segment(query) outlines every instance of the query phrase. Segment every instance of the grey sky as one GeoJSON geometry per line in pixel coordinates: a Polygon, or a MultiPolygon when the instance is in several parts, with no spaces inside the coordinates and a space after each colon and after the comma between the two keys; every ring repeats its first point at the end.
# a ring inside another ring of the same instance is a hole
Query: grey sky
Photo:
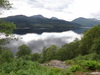
{"type": "Polygon", "coordinates": [[[11,10],[7,11],[5,11],[5,13],[1,15],[0,16],[1,17],[9,16],[13,15],[17,15],[22,14],[28,16],[36,15],[40,14],[44,16],[44,17],[48,17],[49,18],[53,16],[58,18],[61,19],[69,20],[69,21],[79,17],[91,18],[95,18],[100,19],[98,13],[99,15],[100,9],[100,0],[10,0],[11,3],[13,3],[13,8],[11,10]]]}

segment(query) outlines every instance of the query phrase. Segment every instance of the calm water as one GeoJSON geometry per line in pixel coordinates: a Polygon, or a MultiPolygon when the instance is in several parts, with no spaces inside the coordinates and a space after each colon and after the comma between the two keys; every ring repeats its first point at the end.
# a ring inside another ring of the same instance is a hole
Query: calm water
{"type": "Polygon", "coordinates": [[[15,34],[16,37],[18,38],[18,40],[11,40],[11,42],[5,46],[10,47],[13,52],[13,53],[16,53],[18,51],[18,48],[20,45],[25,44],[28,45],[31,49],[33,54],[34,52],[41,52],[43,48],[43,47],[48,47],[52,45],[56,45],[58,46],[61,47],[63,45],[67,43],[69,43],[75,40],[76,38],[81,39],[82,36],[82,33],[81,32],[87,29],[85,29],[81,31],[81,29],[80,30],[72,31],[71,29],[70,31],[64,31],[64,32],[45,32],[41,34],[36,34],[36,33],[29,33],[24,35],[18,35],[18,34],[15,34]],[[80,34],[79,31],[81,31],[80,34]]]}
{"type": "Polygon", "coordinates": [[[11,42],[5,46],[12,48],[10,49],[15,53],[19,50],[17,49],[18,47],[19,46],[23,44],[25,44],[29,46],[31,48],[32,52],[41,52],[43,48],[44,47],[48,47],[52,45],[56,45],[60,47],[65,44],[71,42],[76,39],[76,38],[81,39],[81,34],[78,34],[72,31],[68,31],[64,32],[58,32],[60,33],[54,32],[51,33],[45,32],[41,34],[32,33],[28,34],[30,33],[23,35],[19,35],[15,34],[15,36],[19,39],[17,40],[11,40],[11,42]]]}

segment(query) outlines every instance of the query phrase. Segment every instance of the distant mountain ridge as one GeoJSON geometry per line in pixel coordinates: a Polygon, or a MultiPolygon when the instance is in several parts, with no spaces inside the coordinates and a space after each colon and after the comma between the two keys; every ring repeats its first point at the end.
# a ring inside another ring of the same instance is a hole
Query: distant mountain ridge
{"type": "Polygon", "coordinates": [[[16,15],[14,16],[10,16],[5,18],[1,18],[5,21],[9,21],[14,23],[15,25],[16,23],[17,30],[16,28],[15,33],[25,33],[29,32],[27,33],[34,32],[46,32],[44,31],[49,32],[55,32],[64,31],[68,30],[77,29],[83,26],[81,25],[76,23],[68,22],[70,21],[61,20],[55,17],[49,18],[44,17],[41,15],[36,15],[28,17],[24,15],[16,15]]]}
{"type": "Polygon", "coordinates": [[[82,25],[86,27],[92,27],[96,25],[99,25],[100,24],[100,20],[99,20],[92,18],[89,19],[81,17],[79,18],[77,18],[72,21],[73,23],[77,23],[82,25]]]}
{"type": "Polygon", "coordinates": [[[60,20],[59,19],[55,17],[51,17],[50,19],[56,20],[60,20]]]}

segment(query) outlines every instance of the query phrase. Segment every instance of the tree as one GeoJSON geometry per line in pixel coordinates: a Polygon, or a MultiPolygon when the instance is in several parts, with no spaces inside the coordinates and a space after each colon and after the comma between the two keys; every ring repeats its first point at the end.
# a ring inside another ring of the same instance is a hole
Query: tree
{"type": "Polygon", "coordinates": [[[6,50],[2,50],[0,54],[0,62],[1,64],[5,62],[10,62],[13,58],[14,57],[12,52],[8,49],[6,47],[6,50]]]}
{"type": "MultiPolygon", "coordinates": [[[[7,35],[11,34],[13,31],[14,28],[15,30],[15,24],[8,22],[4,21],[0,19],[0,33],[5,33],[7,35]]],[[[1,10],[6,9],[4,10],[9,9],[11,8],[11,5],[8,0],[0,0],[0,12],[1,14],[1,10]]],[[[0,39],[1,39],[1,38],[0,37],[0,39]]],[[[0,42],[1,42],[1,41],[0,40],[0,42]]]]}
{"type": "MultiPolygon", "coordinates": [[[[0,38],[0,60],[1,63],[7,61],[7,62],[11,61],[11,59],[13,58],[13,54],[10,50],[6,49],[5,51],[5,47],[2,47],[1,45],[5,44],[4,40],[5,42],[5,39],[0,38]]],[[[15,30],[15,24],[8,22],[4,21],[0,19],[0,33],[5,33],[7,35],[11,34],[13,31],[14,28],[15,30]]],[[[0,13],[1,15],[1,11],[4,9],[7,10],[11,8],[11,5],[8,0],[0,0],[0,13]]]]}
{"type": "MultiPolygon", "coordinates": [[[[15,29],[15,25],[14,24],[9,22],[3,21],[0,19],[0,30],[1,34],[3,31],[3,33],[8,34],[12,33],[13,29],[15,29]]],[[[8,0],[0,0],[0,14],[3,9],[6,10],[10,9],[11,7],[11,5],[8,0]]]]}
{"type": "Polygon", "coordinates": [[[24,55],[28,55],[32,52],[31,51],[29,47],[26,45],[24,44],[18,47],[19,50],[16,55],[19,57],[26,56],[24,55]]]}
{"type": "MultiPolygon", "coordinates": [[[[10,35],[11,33],[12,35],[13,29],[15,29],[15,24],[9,22],[3,21],[0,19],[0,33],[5,33],[6,36],[10,35]]],[[[3,38],[0,38],[0,48],[2,48],[1,45],[3,45],[7,43],[7,40],[3,38]]]]}
{"type": "Polygon", "coordinates": [[[11,7],[11,5],[8,0],[0,0],[0,14],[3,9],[5,10],[9,10],[11,7]]]}
{"type": "Polygon", "coordinates": [[[56,54],[58,47],[56,45],[52,45],[48,48],[43,50],[42,54],[43,56],[43,63],[45,61],[49,61],[53,59],[56,59],[56,54]]]}
{"type": "Polygon", "coordinates": [[[93,49],[96,48],[97,48],[96,45],[99,45],[100,45],[98,42],[100,42],[100,41],[96,40],[99,38],[100,38],[100,25],[97,26],[95,26],[87,31],[88,32],[85,32],[83,37],[81,41],[78,49],[80,53],[80,54],[84,55],[87,54],[95,52],[93,51],[97,49],[93,49]],[[94,46],[96,47],[90,48],[93,46],[94,46]],[[95,45],[94,45],[94,44],[95,44],[95,45]]]}
{"type": "Polygon", "coordinates": [[[31,55],[31,60],[34,61],[39,61],[39,60],[41,56],[39,53],[35,53],[31,55]]]}
{"type": "Polygon", "coordinates": [[[0,20],[0,31],[1,33],[5,33],[7,35],[12,33],[13,31],[14,28],[15,30],[15,25],[12,23],[0,20]]]}
{"type": "Polygon", "coordinates": [[[60,48],[57,52],[57,59],[62,60],[66,60],[71,59],[77,56],[78,54],[78,50],[77,50],[80,43],[80,40],[76,39],[77,40],[72,41],[74,42],[68,43],[62,46],[62,48],[60,48]]]}
{"type": "Polygon", "coordinates": [[[100,54],[100,37],[98,38],[96,38],[93,42],[93,46],[92,44],[91,50],[97,53],[98,54],[100,54]]]}

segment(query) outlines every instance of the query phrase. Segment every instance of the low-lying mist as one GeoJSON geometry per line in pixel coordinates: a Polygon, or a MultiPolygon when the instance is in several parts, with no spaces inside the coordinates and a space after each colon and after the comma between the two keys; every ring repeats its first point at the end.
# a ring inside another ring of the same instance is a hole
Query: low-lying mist
{"type": "Polygon", "coordinates": [[[17,40],[10,40],[12,41],[5,46],[9,47],[14,54],[18,51],[18,47],[23,44],[25,44],[31,48],[32,52],[33,53],[37,52],[41,52],[43,48],[44,47],[48,47],[52,45],[56,45],[60,47],[65,44],[68,43],[69,43],[75,40],[76,38],[81,39],[81,34],[78,34],[72,31],[68,31],[64,32],[58,32],[60,33],[56,32],[54,32],[48,33],[50,32],[45,32],[41,34],[30,33],[32,34],[29,33],[25,35],[19,35],[15,34],[15,38],[16,37],[20,38],[17,40]]]}

